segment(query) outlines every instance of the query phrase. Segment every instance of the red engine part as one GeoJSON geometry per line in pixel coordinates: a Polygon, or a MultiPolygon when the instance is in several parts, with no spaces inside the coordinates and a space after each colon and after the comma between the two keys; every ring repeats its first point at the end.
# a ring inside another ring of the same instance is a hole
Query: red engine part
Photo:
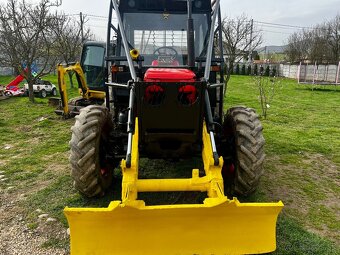
{"type": "Polygon", "coordinates": [[[144,76],[144,81],[149,82],[195,82],[195,73],[190,70],[186,69],[163,68],[149,68],[146,72],[144,76]]]}

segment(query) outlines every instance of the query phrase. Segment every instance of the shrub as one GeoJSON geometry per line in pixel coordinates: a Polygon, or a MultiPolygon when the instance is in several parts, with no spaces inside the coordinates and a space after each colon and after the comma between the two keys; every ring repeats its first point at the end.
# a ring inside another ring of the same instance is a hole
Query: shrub
{"type": "Polygon", "coordinates": [[[247,75],[252,75],[252,70],[251,65],[248,65],[247,70],[247,75]]]}
{"type": "Polygon", "coordinates": [[[259,75],[264,75],[264,67],[262,65],[260,66],[259,75]]]}
{"type": "Polygon", "coordinates": [[[270,66],[268,65],[265,70],[265,74],[263,75],[267,76],[270,76],[270,66]]]}
{"type": "Polygon", "coordinates": [[[238,75],[240,74],[240,69],[239,64],[236,65],[235,74],[238,75]]]}
{"type": "Polygon", "coordinates": [[[274,77],[275,77],[277,72],[276,67],[275,65],[272,69],[271,76],[274,77]]]}
{"type": "Polygon", "coordinates": [[[246,67],[243,63],[241,71],[241,75],[245,75],[246,73],[246,67]]]}
{"type": "Polygon", "coordinates": [[[258,74],[258,66],[256,63],[253,68],[253,73],[256,77],[258,74]]]}
{"type": "Polygon", "coordinates": [[[272,102],[274,96],[277,92],[278,90],[282,88],[281,83],[281,81],[274,77],[274,78],[265,77],[261,76],[258,76],[254,77],[254,82],[257,87],[258,87],[259,91],[259,99],[262,112],[262,115],[266,120],[267,116],[267,112],[269,109],[272,102]]]}

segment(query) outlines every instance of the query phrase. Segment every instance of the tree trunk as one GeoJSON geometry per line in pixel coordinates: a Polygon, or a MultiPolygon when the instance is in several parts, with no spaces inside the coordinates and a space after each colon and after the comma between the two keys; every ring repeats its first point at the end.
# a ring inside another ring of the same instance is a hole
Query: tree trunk
{"type": "Polygon", "coordinates": [[[33,79],[32,81],[28,81],[29,95],[29,101],[33,103],[35,103],[34,96],[33,83],[33,79]]]}
{"type": "Polygon", "coordinates": [[[226,96],[227,88],[229,86],[227,86],[230,79],[233,68],[234,60],[230,61],[228,61],[228,65],[226,69],[225,83],[224,92],[224,97],[226,96]]]}

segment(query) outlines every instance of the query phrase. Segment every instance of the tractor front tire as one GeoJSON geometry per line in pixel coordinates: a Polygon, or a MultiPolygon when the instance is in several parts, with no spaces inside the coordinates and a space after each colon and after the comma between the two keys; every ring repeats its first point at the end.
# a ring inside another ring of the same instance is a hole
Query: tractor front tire
{"type": "Polygon", "coordinates": [[[247,196],[255,191],[259,184],[259,180],[263,173],[263,164],[265,157],[264,148],[265,140],[262,134],[263,129],[258,116],[253,109],[240,106],[229,109],[224,119],[224,132],[229,149],[229,160],[225,160],[224,170],[228,172],[229,171],[228,177],[224,180],[226,187],[226,193],[233,195],[247,196]]]}
{"type": "Polygon", "coordinates": [[[108,109],[100,106],[91,105],[80,110],[80,114],[74,118],[77,120],[72,128],[72,137],[70,143],[71,150],[70,159],[72,173],[72,177],[74,181],[74,187],[86,197],[92,197],[104,194],[106,189],[111,185],[113,177],[113,170],[106,161],[106,152],[109,145],[109,134],[112,127],[112,120],[108,109]]]}

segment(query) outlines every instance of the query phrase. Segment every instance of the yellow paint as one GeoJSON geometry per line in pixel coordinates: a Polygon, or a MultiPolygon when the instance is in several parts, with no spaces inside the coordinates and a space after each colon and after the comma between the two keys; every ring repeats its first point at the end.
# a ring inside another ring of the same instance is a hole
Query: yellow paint
{"type": "Polygon", "coordinates": [[[132,49],[131,51],[130,49],[130,54],[133,60],[137,60],[137,59],[139,56],[139,51],[136,49],[132,49]]]}
{"type": "Polygon", "coordinates": [[[241,203],[235,198],[229,200],[223,193],[223,180],[221,174],[223,159],[219,159],[219,166],[215,166],[209,137],[204,123],[203,132],[203,143],[204,147],[202,154],[206,176],[199,178],[197,169],[193,169],[192,178],[182,179],[138,180],[138,119],[136,119],[135,130],[133,138],[131,167],[127,169],[125,159],[121,164],[123,174],[122,189],[122,201],[112,201],[108,208],[65,208],[64,212],[69,222],[71,234],[71,254],[185,254],[255,254],[270,252],[276,250],[276,225],[277,217],[283,206],[283,202],[271,203],[241,203]],[[203,204],[146,206],[143,200],[137,200],[138,192],[177,191],[194,191],[206,191],[208,195],[203,204]]]}

